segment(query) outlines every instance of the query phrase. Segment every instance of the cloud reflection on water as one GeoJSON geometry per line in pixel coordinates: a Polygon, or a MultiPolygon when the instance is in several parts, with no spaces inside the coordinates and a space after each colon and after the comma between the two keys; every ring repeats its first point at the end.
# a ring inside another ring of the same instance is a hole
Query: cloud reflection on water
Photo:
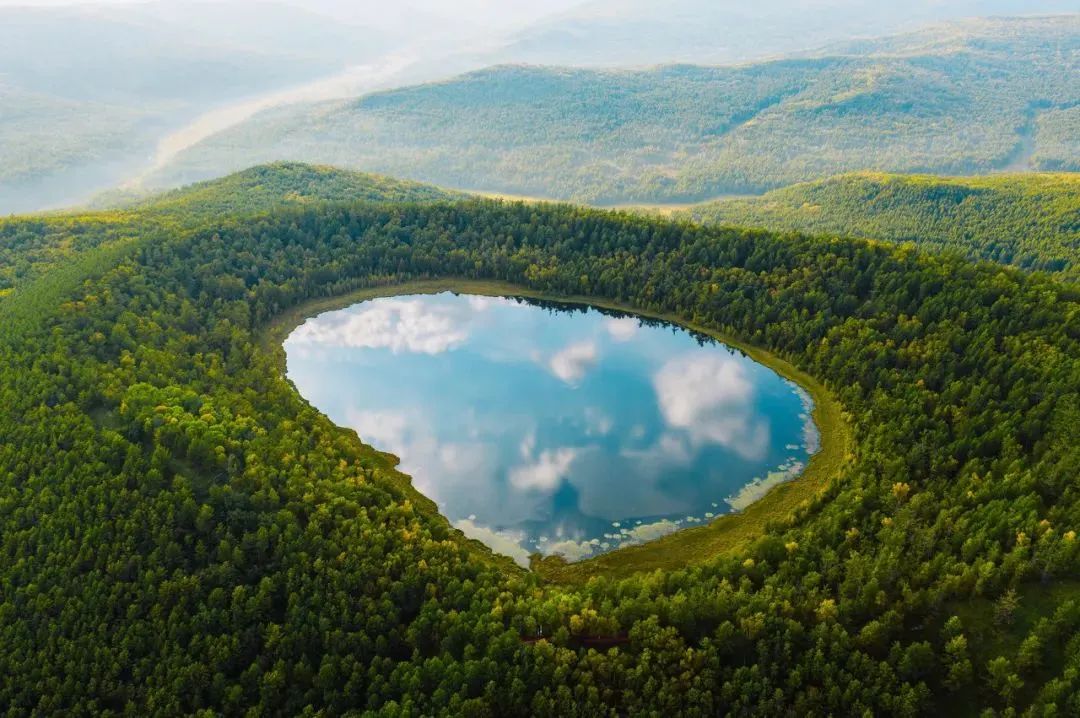
{"type": "Polygon", "coordinates": [[[448,307],[428,307],[418,300],[400,300],[393,299],[377,303],[364,303],[359,311],[343,312],[321,316],[318,321],[307,321],[291,335],[290,341],[296,344],[318,345],[322,347],[388,349],[396,354],[405,352],[439,354],[462,345],[468,338],[467,324],[462,322],[462,312],[448,307]]]}
{"type": "Polygon", "coordinates": [[[571,344],[552,356],[548,363],[551,372],[558,378],[567,384],[572,385],[578,385],[586,374],[598,361],[599,351],[595,342],[590,340],[571,344]]]}
{"type": "Polygon", "coordinates": [[[761,459],[768,448],[770,436],[768,421],[757,414],[754,404],[754,383],[747,370],[745,362],[726,352],[700,350],[673,359],[664,364],[654,376],[654,385],[661,413],[670,428],[683,430],[696,446],[711,443],[722,445],[747,460],[761,459]]]}
{"type": "Polygon", "coordinates": [[[304,395],[338,422],[354,428],[364,441],[402,458],[401,468],[460,530],[525,565],[529,552],[560,553],[573,561],[623,545],[648,541],[687,525],[708,521],[727,506],[737,509],[800,470],[808,447],[816,446],[808,397],[770,372],[721,346],[699,346],[695,337],[631,318],[588,313],[556,314],[504,298],[442,295],[379,299],[308,321],[288,339],[289,374],[304,395]]]}

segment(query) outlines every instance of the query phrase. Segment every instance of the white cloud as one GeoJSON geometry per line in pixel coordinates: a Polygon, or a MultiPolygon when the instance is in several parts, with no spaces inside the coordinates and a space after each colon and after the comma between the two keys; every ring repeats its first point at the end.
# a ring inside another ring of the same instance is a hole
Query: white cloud
{"type": "Polygon", "coordinates": [[[573,448],[565,447],[557,449],[542,451],[536,462],[516,467],[510,471],[509,478],[512,485],[518,489],[551,492],[555,490],[569,471],[570,467],[578,454],[578,450],[573,448]]]}
{"type": "MultiPolygon", "coordinates": [[[[614,534],[604,534],[604,538],[611,538],[615,544],[595,538],[581,541],[567,539],[554,542],[541,541],[541,552],[545,555],[561,555],[568,561],[572,562],[591,557],[600,551],[604,551],[614,547],[633,545],[648,542],[674,532],[680,528],[679,523],[664,519],[653,523],[638,525],[631,529],[619,527],[619,532],[614,534]]],[[[618,522],[613,522],[614,526],[618,527],[618,522]]]]}
{"type": "Polygon", "coordinates": [[[409,412],[347,409],[345,425],[355,429],[362,440],[380,450],[394,454],[401,459],[400,469],[411,476],[416,489],[438,503],[441,510],[451,515],[462,515],[476,511],[489,516],[500,510],[500,516],[509,519],[521,520],[530,517],[535,508],[522,502],[505,508],[505,498],[487,490],[477,491],[482,487],[488,490],[499,469],[497,447],[488,442],[474,440],[460,441],[440,441],[430,418],[417,411],[409,412]]]}
{"type": "Polygon", "coordinates": [[[665,519],[653,523],[636,526],[627,532],[623,541],[623,545],[641,543],[653,540],[674,532],[678,529],[678,525],[670,520],[665,519]]]}
{"type": "Polygon", "coordinates": [[[619,318],[610,318],[604,321],[604,327],[610,336],[617,342],[625,342],[630,340],[637,334],[640,327],[640,322],[636,319],[632,317],[621,317],[619,318]]]}
{"type": "Polygon", "coordinates": [[[356,311],[341,311],[322,315],[306,322],[290,336],[289,342],[300,344],[315,344],[326,347],[368,348],[389,349],[395,354],[404,352],[438,354],[460,346],[468,339],[467,319],[452,307],[428,304],[419,299],[383,299],[363,304],[356,311]]]}
{"type": "Polygon", "coordinates": [[[561,380],[568,384],[577,384],[582,380],[587,372],[597,362],[599,351],[594,341],[585,341],[569,345],[554,355],[549,361],[548,365],[552,373],[561,380]]]}
{"type": "Polygon", "coordinates": [[[526,538],[524,532],[510,531],[499,531],[476,524],[472,517],[454,522],[453,526],[459,530],[469,538],[481,541],[495,552],[508,556],[520,565],[527,568],[529,564],[529,552],[522,545],[526,538]]]}
{"type": "Polygon", "coordinates": [[[813,419],[812,414],[814,408],[813,399],[806,390],[794,382],[788,381],[788,385],[792,388],[799,399],[803,410],[800,416],[803,420],[802,436],[803,440],[803,447],[810,456],[816,453],[820,450],[820,434],[813,419]]]}
{"type": "Polygon", "coordinates": [[[545,555],[560,555],[570,562],[578,561],[582,559],[590,557],[596,550],[598,544],[591,541],[582,541],[565,540],[548,544],[544,546],[544,551],[545,555]]]}
{"type": "Polygon", "coordinates": [[[519,452],[523,460],[530,460],[536,445],[536,437],[535,430],[531,430],[525,435],[519,445],[519,452]]]}
{"type": "Polygon", "coordinates": [[[654,375],[654,385],[662,415],[669,427],[685,430],[695,443],[713,443],[721,445],[748,459],[760,458],[767,449],[769,430],[766,422],[755,416],[753,404],[753,384],[742,363],[733,357],[712,352],[698,352],[669,361],[654,375]]]}
{"type": "Polygon", "coordinates": [[[389,411],[364,411],[348,410],[348,425],[356,431],[362,441],[384,451],[396,454],[400,457],[407,447],[410,424],[407,416],[403,412],[389,411]]]}

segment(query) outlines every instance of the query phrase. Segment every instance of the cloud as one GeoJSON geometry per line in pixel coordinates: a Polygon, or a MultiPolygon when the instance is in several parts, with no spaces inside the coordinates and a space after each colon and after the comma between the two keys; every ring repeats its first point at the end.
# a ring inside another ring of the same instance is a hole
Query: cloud
{"type": "Polygon", "coordinates": [[[597,538],[579,541],[568,539],[551,542],[540,540],[540,551],[545,555],[560,555],[568,561],[572,562],[584,559],[611,548],[615,548],[648,542],[677,531],[680,527],[679,523],[667,519],[663,519],[656,522],[637,526],[631,529],[619,528],[618,532],[603,535],[611,541],[602,541],[597,538]]]}
{"type": "Polygon", "coordinates": [[[536,490],[548,492],[554,491],[568,473],[571,465],[578,454],[578,450],[573,448],[566,447],[557,449],[542,451],[536,462],[516,467],[510,471],[509,480],[514,487],[525,490],[536,490]]]}
{"type": "Polygon", "coordinates": [[[707,352],[697,352],[668,361],[654,376],[654,386],[663,418],[669,427],[684,430],[696,444],[709,443],[719,444],[747,459],[761,458],[766,451],[769,438],[768,423],[755,416],[753,404],[754,392],[753,384],[743,364],[733,356],[707,352]]]}
{"type": "Polygon", "coordinates": [[[495,552],[508,556],[521,566],[528,568],[530,553],[522,545],[526,538],[524,532],[510,531],[499,531],[476,524],[473,516],[453,522],[453,526],[459,530],[469,538],[481,541],[495,552]]]}
{"type": "Polygon", "coordinates": [[[604,327],[610,336],[617,342],[625,342],[630,340],[637,334],[640,327],[640,322],[636,319],[632,317],[621,317],[619,318],[610,318],[604,321],[604,327]]]}
{"type": "Polygon", "coordinates": [[[587,436],[605,436],[609,434],[614,427],[614,420],[598,407],[586,407],[584,414],[586,426],[585,432],[587,436]]]}
{"type": "Polygon", "coordinates": [[[820,434],[814,422],[812,414],[814,407],[813,399],[806,390],[794,382],[788,381],[787,383],[794,391],[802,406],[802,411],[799,416],[803,419],[802,435],[803,441],[802,447],[806,450],[807,454],[812,455],[820,451],[820,434]]]}
{"type": "Polygon", "coordinates": [[[411,476],[416,489],[438,503],[441,511],[452,517],[475,512],[485,516],[497,515],[506,520],[523,520],[532,516],[537,508],[521,501],[507,507],[504,496],[490,490],[498,471],[498,448],[490,442],[476,440],[444,441],[437,435],[431,417],[418,411],[368,410],[347,409],[346,425],[356,430],[362,440],[380,450],[396,454],[401,460],[400,469],[411,476]]]}
{"type": "Polygon", "coordinates": [[[384,451],[396,454],[400,457],[407,447],[409,443],[407,439],[410,428],[410,423],[407,416],[403,412],[391,411],[365,411],[349,410],[347,414],[348,418],[348,425],[356,431],[361,440],[384,451]]]}
{"type": "Polygon", "coordinates": [[[587,558],[595,553],[599,545],[599,541],[594,540],[590,541],[583,541],[564,540],[544,545],[542,552],[546,555],[560,555],[568,561],[572,562],[587,558]]]}
{"type": "Polygon", "coordinates": [[[418,299],[384,299],[360,305],[358,310],[328,313],[306,322],[290,336],[289,341],[298,344],[315,344],[326,347],[368,348],[389,349],[395,354],[404,352],[431,354],[439,354],[462,345],[469,337],[466,325],[467,317],[453,307],[428,304],[418,299]]]}
{"type": "Polygon", "coordinates": [[[599,352],[595,342],[590,340],[569,345],[557,353],[549,360],[548,365],[552,373],[561,380],[568,384],[577,384],[582,380],[587,372],[597,361],[599,352]]]}
{"type": "Polygon", "coordinates": [[[494,307],[511,307],[520,306],[518,303],[504,297],[497,297],[478,295],[466,295],[466,300],[470,308],[475,312],[485,312],[494,307]]]}
{"type": "Polygon", "coordinates": [[[536,437],[535,428],[526,433],[519,445],[519,452],[523,460],[530,460],[536,447],[536,437]]]}
{"type": "Polygon", "coordinates": [[[648,542],[674,532],[680,527],[675,522],[665,519],[653,523],[640,525],[628,530],[624,535],[622,545],[627,545],[648,542]]]}
{"type": "Polygon", "coordinates": [[[668,468],[674,466],[687,466],[693,462],[695,455],[686,438],[671,432],[664,432],[659,436],[654,444],[646,448],[637,449],[631,448],[625,448],[620,451],[621,456],[634,461],[641,465],[657,467],[657,473],[662,473],[668,468]]]}

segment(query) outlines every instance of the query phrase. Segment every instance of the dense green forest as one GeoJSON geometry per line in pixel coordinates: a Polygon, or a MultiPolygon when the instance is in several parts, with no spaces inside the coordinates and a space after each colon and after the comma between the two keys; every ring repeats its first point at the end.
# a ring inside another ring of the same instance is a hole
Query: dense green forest
{"type": "Polygon", "coordinates": [[[137,235],[177,234],[204,220],[228,214],[253,214],[284,205],[317,201],[339,201],[418,202],[454,199],[462,195],[426,185],[332,168],[281,162],[255,167],[218,179],[149,197],[131,197],[122,192],[112,192],[100,198],[100,203],[109,209],[75,211],[27,217],[0,218],[0,300],[23,284],[93,248],[120,243],[137,235]]]}
{"type": "Polygon", "coordinates": [[[956,178],[868,174],[852,174],[791,186],[753,198],[734,198],[703,204],[679,215],[710,223],[879,239],[897,243],[910,242],[937,250],[955,251],[974,259],[988,259],[1025,268],[1054,272],[1073,279],[1080,275],[1080,175],[1025,174],[956,178]]]}
{"type": "Polygon", "coordinates": [[[1046,170],[1080,172],[1080,153],[1077,148],[1077,137],[1080,137],[1080,104],[1071,107],[1051,110],[1039,114],[1037,122],[1035,141],[1034,160],[1037,166],[1046,170]]]}
{"type": "Polygon", "coordinates": [[[599,70],[519,66],[495,67],[437,83],[379,93],[352,100],[290,106],[267,111],[186,150],[148,181],[171,186],[282,158],[344,165],[454,187],[573,200],[590,204],[703,200],[730,193],[752,193],[848,171],[863,170],[949,174],[982,173],[998,169],[1065,168],[1080,152],[1076,134],[1061,128],[1062,117],[1080,96],[1080,69],[1074,49],[1080,36],[1080,14],[1049,19],[971,21],[885,39],[848,44],[798,58],[725,67],[679,65],[640,70],[599,70]]]}
{"type": "Polygon", "coordinates": [[[145,197],[125,198],[121,192],[110,193],[99,198],[97,204],[156,214],[172,214],[184,219],[203,218],[228,214],[261,212],[286,204],[325,201],[418,202],[457,199],[463,199],[465,195],[429,185],[330,167],[290,162],[275,162],[250,168],[222,178],[193,184],[179,189],[145,197]]]}
{"type": "MultiPolygon", "coordinates": [[[[343,714],[424,715],[916,715],[935,710],[959,714],[1065,716],[1080,713],[1080,498],[1075,483],[1080,466],[1080,291],[1047,276],[879,243],[699,226],[576,207],[474,202],[296,204],[254,215],[115,212],[112,239],[30,276],[0,307],[0,702],[7,715],[343,714]],[[582,295],[675,315],[768,349],[818,377],[846,410],[857,446],[828,492],[770,526],[753,546],[674,570],[567,585],[545,584],[465,540],[382,457],[314,410],[287,383],[262,337],[274,318],[305,304],[369,287],[432,277],[503,280],[553,296],[582,295]]],[[[71,234],[71,216],[13,220],[23,235],[71,234]]]]}

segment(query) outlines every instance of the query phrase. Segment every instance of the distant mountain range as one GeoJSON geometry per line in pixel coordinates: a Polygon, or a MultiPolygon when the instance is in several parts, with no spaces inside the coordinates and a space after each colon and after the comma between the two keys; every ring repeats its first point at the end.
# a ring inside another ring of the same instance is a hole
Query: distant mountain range
{"type": "Polygon", "coordinates": [[[904,3],[855,0],[757,0],[593,0],[544,21],[536,23],[513,35],[505,45],[488,58],[489,62],[518,62],[567,65],[637,66],[661,63],[732,63],[786,55],[852,37],[881,36],[914,29],[925,24],[972,17],[1071,13],[1077,10],[1076,2],[1064,0],[913,0],[904,3]]]}
{"type": "Polygon", "coordinates": [[[354,100],[290,106],[264,112],[187,150],[150,181],[153,186],[174,186],[277,159],[330,163],[454,187],[599,203],[693,201],[731,193],[757,193],[792,183],[857,170],[954,174],[1033,169],[1076,170],[1080,144],[1080,15],[1047,18],[962,21],[880,40],[849,42],[798,58],[727,67],[668,66],[636,71],[504,66],[467,74],[449,81],[375,94],[354,100]]]}
{"type": "Polygon", "coordinates": [[[850,170],[950,172],[1078,168],[1077,16],[960,21],[879,39],[858,39],[964,15],[1043,13],[1074,9],[1059,0],[868,3],[843,0],[732,2],[728,0],[591,0],[506,34],[512,12],[489,31],[465,31],[483,0],[447,10],[430,1],[410,0],[377,17],[330,0],[303,5],[273,0],[158,0],[142,3],[0,8],[0,214],[82,203],[97,192],[140,178],[149,189],[166,188],[279,159],[332,163],[459,187],[602,203],[691,201],[718,194],[753,192],[850,170]],[[312,101],[466,72],[470,74],[348,101],[312,101]],[[520,62],[580,67],[521,67],[520,62]]]}

